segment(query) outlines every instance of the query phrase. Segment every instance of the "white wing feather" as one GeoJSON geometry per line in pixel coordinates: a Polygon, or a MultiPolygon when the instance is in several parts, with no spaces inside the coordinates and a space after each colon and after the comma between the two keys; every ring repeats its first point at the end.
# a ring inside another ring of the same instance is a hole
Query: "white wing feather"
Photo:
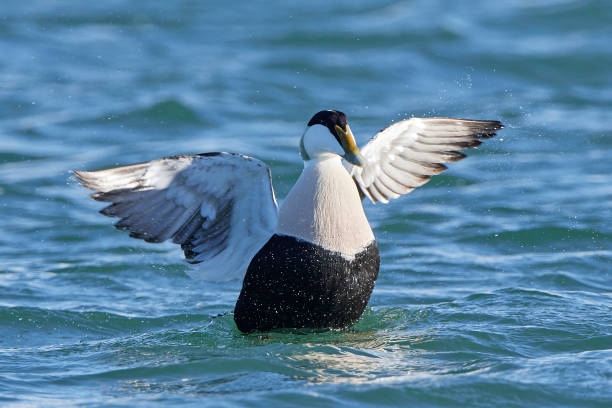
{"type": "Polygon", "coordinates": [[[75,171],[76,175],[85,187],[98,192],[91,196],[98,201],[112,202],[100,212],[111,217],[119,217],[116,227],[130,232],[130,236],[150,242],[161,242],[170,239],[182,247],[188,262],[199,265],[189,272],[195,278],[215,280],[223,280],[241,277],[255,254],[275,232],[277,221],[277,205],[272,187],[269,168],[262,162],[256,159],[234,153],[208,153],[200,155],[171,157],[138,164],[91,172],[75,171]]]}
{"type": "Polygon", "coordinates": [[[411,118],[394,124],[377,133],[360,151],[366,159],[366,166],[358,167],[346,162],[344,164],[356,183],[362,195],[369,198],[373,203],[380,202],[386,203],[391,199],[397,198],[426,183],[432,175],[439,174],[447,168],[441,163],[456,161],[466,156],[456,150],[474,147],[481,144],[480,139],[492,138],[497,130],[502,128],[501,122],[446,118],[411,118]]]}

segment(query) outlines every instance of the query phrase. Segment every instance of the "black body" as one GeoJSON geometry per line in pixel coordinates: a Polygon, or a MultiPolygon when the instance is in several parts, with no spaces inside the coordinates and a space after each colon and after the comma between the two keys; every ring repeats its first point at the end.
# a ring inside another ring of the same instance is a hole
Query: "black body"
{"type": "Polygon", "coordinates": [[[350,262],[337,252],[330,251],[319,246],[290,236],[274,235],[255,256],[248,267],[241,292],[235,307],[234,316],[238,329],[244,332],[261,331],[282,328],[345,328],[355,323],[364,311],[374,287],[378,273],[380,261],[377,245],[375,240],[350,262]]]}

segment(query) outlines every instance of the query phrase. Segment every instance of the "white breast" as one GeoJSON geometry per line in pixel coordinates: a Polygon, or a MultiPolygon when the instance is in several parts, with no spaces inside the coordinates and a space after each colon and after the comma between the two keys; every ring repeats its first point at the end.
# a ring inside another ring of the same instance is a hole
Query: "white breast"
{"type": "Polygon", "coordinates": [[[365,215],[359,194],[353,180],[342,164],[339,156],[335,154],[325,154],[314,160],[307,161],[303,172],[285,200],[279,210],[278,233],[293,236],[319,245],[327,249],[338,252],[351,259],[375,239],[365,215]]]}

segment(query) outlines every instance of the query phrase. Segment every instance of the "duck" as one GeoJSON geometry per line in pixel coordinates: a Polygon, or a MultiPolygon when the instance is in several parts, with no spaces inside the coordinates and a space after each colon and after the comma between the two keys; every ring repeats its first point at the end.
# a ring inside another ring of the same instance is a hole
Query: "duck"
{"type": "Polygon", "coordinates": [[[503,127],[500,121],[438,117],[405,119],[394,123],[380,131],[360,149],[343,112],[336,110],[322,110],[312,116],[300,138],[299,150],[304,166],[300,176],[279,207],[272,184],[270,167],[260,160],[239,153],[219,152],[173,156],[135,164],[94,171],[73,171],[83,187],[94,191],[91,198],[109,204],[100,211],[103,215],[120,219],[113,226],[128,233],[131,237],[154,243],[169,241],[180,245],[189,264],[188,274],[194,278],[214,281],[243,278],[233,315],[237,328],[243,333],[262,332],[279,329],[344,329],[355,324],[366,309],[380,270],[380,255],[375,237],[364,210],[363,202],[386,203],[409,193],[446,169],[445,163],[459,161],[467,156],[459,150],[477,147],[503,127]]]}

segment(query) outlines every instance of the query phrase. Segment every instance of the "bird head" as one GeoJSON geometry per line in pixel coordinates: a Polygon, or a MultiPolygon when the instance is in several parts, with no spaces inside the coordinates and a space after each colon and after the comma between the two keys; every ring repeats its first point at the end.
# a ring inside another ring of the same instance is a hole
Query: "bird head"
{"type": "Polygon", "coordinates": [[[317,113],[311,118],[303,135],[300,142],[300,147],[301,155],[304,161],[315,159],[331,154],[337,154],[356,166],[363,166],[365,163],[365,159],[358,149],[353,135],[346,119],[346,115],[342,112],[333,110],[325,110],[317,113]]]}

